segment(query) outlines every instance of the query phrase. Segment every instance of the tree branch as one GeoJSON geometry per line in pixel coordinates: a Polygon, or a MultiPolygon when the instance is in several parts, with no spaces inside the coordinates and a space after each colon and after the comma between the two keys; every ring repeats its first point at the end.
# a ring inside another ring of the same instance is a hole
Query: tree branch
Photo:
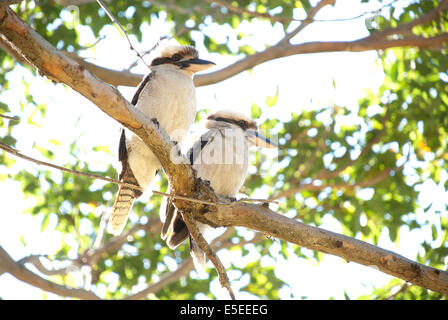
{"type": "Polygon", "coordinates": [[[356,52],[374,50],[382,50],[397,47],[407,47],[430,48],[439,46],[448,43],[448,33],[443,33],[433,37],[426,38],[412,35],[401,39],[389,39],[388,35],[399,33],[403,34],[406,29],[408,35],[412,33],[412,28],[418,25],[427,23],[439,17],[442,11],[448,9],[448,0],[443,0],[440,5],[429,13],[408,23],[387,30],[376,32],[364,38],[352,41],[314,42],[308,42],[292,45],[289,42],[292,38],[312,22],[315,15],[323,6],[334,3],[331,1],[321,1],[309,12],[308,16],[295,30],[288,34],[275,45],[263,51],[244,58],[227,67],[217,71],[197,76],[194,81],[197,86],[213,84],[224,80],[258,65],[265,62],[276,59],[293,55],[311,53],[336,52],[344,51],[351,52],[356,52]]]}
{"type": "Polygon", "coordinates": [[[45,256],[39,255],[32,255],[25,257],[16,262],[19,264],[24,265],[27,263],[30,263],[36,267],[42,274],[49,276],[59,275],[63,275],[68,273],[72,270],[71,269],[70,267],[66,267],[59,269],[49,269],[43,265],[40,259],[45,256]]]}
{"type": "Polygon", "coordinates": [[[227,8],[230,11],[239,14],[240,16],[245,15],[246,15],[263,18],[268,19],[272,21],[277,21],[283,23],[287,23],[293,20],[291,18],[278,16],[273,16],[268,13],[262,13],[255,11],[248,10],[243,7],[236,6],[225,1],[219,0],[204,0],[210,4],[214,3],[219,6],[227,8]]]}
{"type": "MultiPolygon", "coordinates": [[[[27,280],[23,280],[28,274],[32,272],[25,268],[23,264],[32,263],[41,272],[48,275],[66,274],[70,269],[70,267],[59,270],[49,270],[43,266],[39,259],[41,256],[30,256],[23,258],[16,262],[12,259],[4,249],[0,245],[0,275],[6,272],[10,273],[18,279],[47,291],[63,296],[84,299],[101,299],[91,295],[90,291],[81,289],[73,289],[58,285],[44,279],[34,274],[31,275],[33,282],[27,280]],[[12,269],[22,269],[22,271],[11,272],[12,269]],[[53,288],[53,291],[47,290],[47,286],[53,288]],[[24,276],[19,275],[24,272],[24,276]]],[[[160,232],[161,223],[159,219],[154,219],[143,225],[137,225],[121,236],[113,238],[103,246],[95,249],[89,249],[79,258],[70,263],[77,265],[93,265],[105,254],[118,250],[126,240],[126,238],[139,230],[145,230],[152,233],[160,232]]],[[[158,282],[149,285],[144,289],[137,293],[125,297],[124,300],[133,300],[145,298],[148,294],[155,293],[164,287],[178,280],[182,277],[187,275],[194,267],[191,257],[188,257],[175,271],[164,274],[158,282]]],[[[253,239],[236,244],[229,240],[234,228],[228,228],[224,233],[213,240],[212,245],[213,249],[217,251],[224,248],[229,248],[236,245],[241,246],[250,243],[258,243],[262,238],[260,233],[256,235],[253,239]]]]}
{"type": "Polygon", "coordinates": [[[123,233],[118,236],[112,238],[106,243],[95,248],[89,249],[82,253],[79,258],[74,261],[75,264],[84,265],[88,265],[92,266],[96,264],[99,260],[109,253],[114,252],[119,250],[127,240],[129,236],[131,236],[139,230],[143,230],[149,233],[154,234],[159,233],[162,226],[161,220],[154,218],[143,224],[138,224],[134,226],[127,231],[123,233]]]}
{"type": "Polygon", "coordinates": [[[139,74],[133,73],[128,70],[114,70],[99,66],[93,63],[88,62],[83,58],[74,53],[64,52],[63,53],[77,62],[91,72],[97,77],[103,81],[112,85],[116,87],[121,85],[122,86],[129,86],[136,87],[140,83],[144,76],[143,74],[139,74]]]}
{"type": "Polygon", "coordinates": [[[121,123],[125,122],[132,127],[141,127],[141,125],[131,113],[132,111],[130,104],[124,99],[116,88],[100,81],[83,67],[74,61],[68,58],[56,49],[32,29],[22,20],[17,16],[13,10],[8,7],[0,7],[0,30],[1,38],[8,44],[10,49],[14,51],[15,55],[21,56],[31,65],[38,69],[41,75],[47,76],[51,80],[64,83],[73,88],[95,104],[99,106],[106,113],[121,123]]]}
{"type": "Polygon", "coordinates": [[[119,22],[114,16],[108,9],[104,3],[100,0],[96,0],[96,1],[105,12],[111,20],[118,28],[123,34],[127,41],[129,45],[131,50],[135,52],[137,56],[147,67],[149,70],[149,66],[144,60],[140,53],[134,47],[128,35],[127,31],[119,22]]]}
{"type": "Polygon", "coordinates": [[[305,28],[309,25],[314,22],[314,18],[317,13],[324,7],[327,5],[333,5],[335,4],[335,0],[321,0],[316,6],[310,9],[305,20],[301,22],[299,26],[291,32],[285,35],[285,37],[276,45],[288,44],[291,39],[299,33],[305,28]]]}
{"type": "Polygon", "coordinates": [[[225,269],[216,253],[208,244],[203,236],[200,232],[192,215],[190,215],[190,212],[183,212],[182,216],[187,227],[190,233],[193,238],[197,243],[201,249],[205,252],[206,256],[213,264],[218,273],[219,283],[220,281],[221,286],[227,290],[232,300],[235,300],[235,296],[230,286],[230,282],[225,269]]]}
{"type": "Polygon", "coordinates": [[[333,52],[357,52],[373,50],[381,50],[398,47],[406,47],[433,48],[448,43],[448,33],[442,33],[440,35],[428,38],[420,37],[416,37],[400,39],[388,39],[382,38],[378,39],[372,35],[358,40],[350,41],[314,42],[309,42],[293,45],[274,46],[253,55],[244,58],[220,70],[195,77],[195,85],[200,86],[213,84],[227,79],[244,71],[251,69],[256,66],[263,63],[280,58],[301,54],[333,52]]]}
{"type": "MultiPolygon", "coordinates": [[[[373,34],[364,38],[352,41],[312,42],[306,42],[294,45],[274,46],[263,51],[246,57],[228,66],[213,72],[203,74],[199,74],[194,77],[194,82],[197,87],[218,83],[263,63],[281,58],[295,55],[315,53],[338,52],[358,52],[374,50],[382,50],[399,47],[435,48],[443,44],[448,43],[448,33],[444,33],[430,38],[418,37],[400,39],[394,39],[378,38],[373,34]]],[[[121,85],[126,86],[137,86],[142,79],[144,75],[139,74],[135,74],[127,70],[119,71],[101,67],[85,61],[81,57],[74,58],[87,69],[92,72],[100,79],[115,86],[121,85]]]]}
{"type": "Polygon", "coordinates": [[[222,226],[241,226],[262,232],[276,238],[310,249],[338,256],[348,261],[352,261],[375,269],[406,281],[437,292],[448,294],[448,272],[440,270],[420,264],[388,250],[383,249],[360,240],[308,225],[278,214],[265,207],[251,204],[240,204],[230,208],[220,208],[217,213],[213,214],[208,213],[204,215],[202,222],[210,221],[214,224],[222,226]]]}
{"type": "MultiPolygon", "coordinates": [[[[145,298],[148,294],[155,293],[164,287],[178,280],[182,277],[187,275],[194,267],[193,261],[191,257],[189,257],[174,271],[164,274],[161,278],[157,283],[151,284],[141,291],[135,294],[126,297],[125,300],[132,300],[145,298]]],[[[230,248],[236,245],[241,246],[251,243],[255,243],[259,242],[262,238],[262,234],[258,233],[253,239],[241,242],[242,243],[235,244],[231,241],[229,239],[234,228],[228,228],[223,234],[214,239],[211,245],[213,250],[217,251],[224,248],[230,248]]]]}
{"type": "MultiPolygon", "coordinates": [[[[305,19],[296,30],[286,36],[275,45],[265,50],[246,57],[222,69],[209,73],[196,75],[194,79],[196,86],[204,86],[220,82],[263,63],[280,58],[295,55],[311,53],[338,52],[357,52],[375,50],[383,50],[398,47],[437,48],[448,43],[448,33],[442,33],[436,36],[427,38],[413,35],[412,28],[418,25],[425,24],[439,17],[443,11],[447,9],[448,5],[448,0],[443,0],[438,7],[423,16],[416,19],[408,23],[400,25],[395,28],[391,28],[375,32],[364,38],[351,41],[307,42],[294,45],[289,44],[289,40],[306,26],[314,20],[305,19]],[[397,34],[408,35],[400,39],[389,39],[391,34],[397,34]]],[[[102,80],[114,86],[137,86],[145,75],[132,73],[127,70],[118,71],[98,66],[85,60],[73,53],[63,53],[69,56],[95,75],[102,80]]],[[[16,52],[10,52],[10,47],[6,50],[20,62],[24,64],[23,58],[16,52]]],[[[333,1],[322,1],[318,4],[329,4],[333,1]]],[[[310,12],[316,14],[315,8],[310,12]]],[[[0,38],[0,46],[3,44],[0,38]]]]}
{"type": "Polygon", "coordinates": [[[73,297],[81,299],[96,300],[101,299],[93,293],[82,289],[70,288],[57,284],[42,278],[34,273],[27,269],[23,264],[15,262],[3,248],[4,247],[0,246],[0,271],[7,272],[9,273],[18,279],[29,284],[37,287],[45,291],[54,293],[61,296],[69,297],[73,297]]]}
{"type": "Polygon", "coordinates": [[[437,7],[422,16],[419,17],[410,22],[399,25],[395,27],[377,31],[371,35],[378,38],[398,34],[405,36],[412,34],[412,29],[416,26],[425,24],[429,23],[434,20],[439,19],[439,18],[444,10],[448,9],[448,0],[442,0],[437,7]]]}
{"type": "Polygon", "coordinates": [[[1,114],[0,113],[0,118],[2,118],[14,121],[20,121],[20,118],[16,116],[9,116],[1,114]]]}

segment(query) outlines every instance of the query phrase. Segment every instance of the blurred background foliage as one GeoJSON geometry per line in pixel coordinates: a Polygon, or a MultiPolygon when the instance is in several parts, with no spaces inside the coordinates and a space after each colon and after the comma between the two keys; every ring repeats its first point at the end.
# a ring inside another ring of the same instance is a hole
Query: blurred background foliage
{"type": "MultiPolygon", "coordinates": [[[[278,197],[280,201],[277,211],[319,227],[324,217],[330,215],[339,221],[344,234],[376,244],[385,230],[391,241],[398,242],[401,229],[426,231],[415,261],[443,270],[447,270],[448,236],[448,199],[436,199],[445,210],[434,210],[433,203],[422,204],[419,200],[423,185],[429,181],[448,189],[447,169],[448,157],[448,56],[445,50],[396,49],[377,52],[378,64],[384,72],[384,80],[378,91],[366,90],[356,109],[334,104],[317,108],[311,105],[290,114],[289,122],[263,116],[269,110],[276,107],[279,90],[275,95],[267,96],[264,104],[254,102],[250,108],[252,117],[261,120],[263,129],[277,132],[281,146],[277,164],[268,159],[253,159],[257,163],[263,160],[262,167],[253,166],[242,192],[250,196],[262,190],[266,196],[278,197]]],[[[255,48],[244,41],[250,35],[234,31],[241,23],[262,20],[286,31],[292,20],[310,10],[314,2],[275,0],[219,1],[242,9],[237,13],[209,1],[187,0],[130,1],[119,0],[107,3],[109,9],[136,41],[142,41],[142,24],[151,25],[154,19],[164,18],[179,43],[205,47],[209,52],[239,57],[256,52],[271,43],[258,43],[255,48]],[[224,34],[216,37],[204,27],[213,25],[224,34]],[[249,10],[269,14],[270,18],[248,14],[249,10]],[[192,37],[195,31],[202,33],[202,44],[192,37]]],[[[97,239],[103,215],[112,204],[118,186],[30,165],[23,169],[12,156],[1,152],[0,157],[0,179],[3,184],[13,180],[20,182],[22,191],[31,204],[23,214],[41,216],[41,232],[50,227],[58,231],[63,239],[55,252],[47,256],[50,261],[75,261],[83,267],[82,258],[97,239]]],[[[19,64],[6,53],[0,50],[0,113],[5,114],[13,113],[21,118],[20,122],[0,118],[0,141],[15,148],[21,139],[29,141],[36,157],[56,162],[64,151],[64,167],[116,178],[115,152],[103,144],[85,150],[81,135],[72,137],[71,141],[60,141],[58,137],[50,137],[46,143],[33,143],[33,136],[20,136],[17,127],[32,126],[45,131],[46,104],[33,96],[30,77],[10,80],[19,64]],[[23,89],[14,106],[1,102],[17,82],[23,89]]],[[[151,283],[157,283],[164,275],[174,271],[189,256],[187,244],[174,251],[168,249],[157,231],[142,228],[129,236],[124,245],[101,256],[90,267],[92,288],[107,298],[122,298],[151,283]]],[[[53,1],[24,1],[14,9],[32,28],[60,50],[81,54],[87,48],[79,43],[80,34],[88,28],[98,40],[104,36],[104,28],[112,23],[95,1],[53,1]]],[[[232,280],[241,284],[239,290],[263,299],[278,299],[280,290],[288,292],[288,284],[277,276],[273,264],[262,263],[264,256],[276,260],[279,254],[287,259],[292,253],[303,259],[321,260],[322,253],[305,254],[302,248],[278,241],[278,253],[272,250],[273,239],[238,228],[229,232],[229,247],[220,250],[242,258],[249,257],[250,262],[243,264],[232,261],[226,265],[232,280]]],[[[217,276],[214,268],[209,268],[209,277],[200,277],[193,271],[166,285],[149,297],[162,299],[191,299],[199,297],[217,298],[210,289],[217,276]]],[[[441,299],[440,294],[393,279],[387,286],[375,288],[370,294],[357,297],[345,295],[351,299],[441,299]]],[[[387,12],[380,16],[379,24],[386,27],[405,23],[432,10],[439,1],[411,1],[399,10],[395,10],[393,0],[387,12]]],[[[150,197],[137,202],[126,231],[137,225],[148,225],[157,219],[161,197],[150,197]]],[[[446,11],[439,21],[416,27],[414,32],[424,35],[435,35],[448,27],[446,11]]],[[[62,276],[51,276],[51,280],[71,286],[75,281],[70,273],[62,276]]],[[[163,192],[166,188],[166,179],[162,174],[157,183],[163,192]]],[[[105,233],[103,243],[108,243],[113,238],[105,233]]],[[[27,236],[22,234],[23,246],[27,247],[27,236]]],[[[29,67],[30,74],[37,76],[37,72],[29,67]]]]}

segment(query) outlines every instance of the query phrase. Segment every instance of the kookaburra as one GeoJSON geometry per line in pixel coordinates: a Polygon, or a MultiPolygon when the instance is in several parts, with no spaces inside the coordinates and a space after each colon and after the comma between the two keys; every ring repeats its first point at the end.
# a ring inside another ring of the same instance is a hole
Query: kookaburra
{"type": "MultiPolygon", "coordinates": [[[[177,143],[181,143],[184,136],[195,118],[196,112],[196,97],[193,76],[196,72],[204,70],[214,65],[214,63],[206,60],[199,59],[197,50],[190,46],[184,46],[161,43],[156,49],[155,57],[150,64],[150,72],[140,83],[132,100],[133,105],[151,119],[156,118],[161,128],[177,143]]],[[[139,137],[127,130],[122,130],[119,146],[119,159],[122,165],[122,170],[119,176],[120,181],[140,186],[143,190],[149,187],[161,165],[158,159],[139,137]]],[[[109,222],[109,229],[112,234],[119,234],[123,229],[135,199],[142,195],[141,191],[121,185],[113,207],[109,222]]]]}
{"type": "MultiPolygon", "coordinates": [[[[250,145],[273,148],[278,146],[260,133],[255,122],[239,112],[222,110],[208,116],[205,126],[209,129],[193,146],[188,152],[187,157],[195,170],[198,177],[208,181],[216,194],[233,199],[243,184],[248,170],[248,154],[250,145]]],[[[167,199],[165,205],[161,205],[161,219],[164,223],[161,234],[162,239],[166,239],[170,226],[172,230],[166,241],[169,247],[174,249],[190,236],[190,252],[197,270],[203,272],[205,265],[205,254],[191,237],[181,214],[174,206],[171,199],[167,199]]],[[[212,228],[207,225],[197,222],[200,233],[209,232],[212,228]]]]}

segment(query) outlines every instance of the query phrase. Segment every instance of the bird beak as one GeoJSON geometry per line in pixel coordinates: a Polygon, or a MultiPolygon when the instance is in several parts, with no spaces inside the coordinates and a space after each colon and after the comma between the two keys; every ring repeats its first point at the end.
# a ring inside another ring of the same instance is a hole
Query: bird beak
{"type": "Polygon", "coordinates": [[[279,148],[279,146],[275,143],[257,131],[251,130],[246,130],[246,133],[247,137],[252,144],[259,147],[268,148],[279,148]]]}
{"type": "Polygon", "coordinates": [[[216,64],[212,62],[207,60],[199,59],[189,59],[191,60],[182,61],[182,62],[186,67],[183,68],[194,73],[205,70],[215,65],[216,64]]]}

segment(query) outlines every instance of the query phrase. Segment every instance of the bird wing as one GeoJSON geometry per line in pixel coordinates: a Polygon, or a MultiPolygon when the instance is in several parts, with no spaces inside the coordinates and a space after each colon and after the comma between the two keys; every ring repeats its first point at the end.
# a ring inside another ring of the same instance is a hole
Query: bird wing
{"type": "MultiPolygon", "coordinates": [[[[141,191],[125,186],[121,185],[118,192],[109,220],[109,224],[110,232],[114,234],[120,234],[126,223],[130,211],[136,198],[138,198],[142,193],[141,191]]],[[[128,161],[128,150],[126,144],[125,130],[122,127],[119,144],[118,157],[123,169],[119,175],[119,181],[139,186],[139,185],[133,173],[128,161]]],[[[145,76],[138,86],[136,91],[131,102],[135,107],[142,92],[152,78],[154,73],[151,72],[145,76]]]]}
{"type": "Polygon", "coordinates": [[[193,165],[200,154],[204,149],[207,145],[213,141],[213,138],[216,133],[216,131],[214,130],[210,130],[205,133],[201,135],[200,139],[194,143],[192,147],[189,150],[187,154],[187,158],[189,159],[191,165],[193,165]]]}
{"type": "MultiPolygon", "coordinates": [[[[162,228],[162,239],[165,239],[168,232],[170,226],[172,227],[172,231],[167,240],[168,246],[173,249],[180,245],[189,235],[188,229],[184,221],[180,212],[178,212],[173,203],[172,199],[168,198],[167,201],[165,215],[165,219],[164,224],[162,228]]],[[[206,146],[209,143],[213,140],[213,131],[208,131],[202,135],[200,139],[194,143],[194,145],[190,149],[187,154],[187,158],[190,160],[190,164],[193,164],[201,152],[206,146]]],[[[200,250],[198,246],[191,243],[191,238],[190,241],[190,251],[192,255],[200,250]]]]}
{"type": "Polygon", "coordinates": [[[153,76],[155,72],[151,72],[145,76],[138,86],[136,91],[132,99],[131,103],[135,106],[137,103],[140,96],[140,95],[145,87],[149,82],[153,76]]]}
{"type": "Polygon", "coordinates": [[[126,161],[128,155],[126,145],[126,139],[125,132],[124,128],[121,128],[121,132],[120,136],[118,157],[120,162],[126,161]]]}

